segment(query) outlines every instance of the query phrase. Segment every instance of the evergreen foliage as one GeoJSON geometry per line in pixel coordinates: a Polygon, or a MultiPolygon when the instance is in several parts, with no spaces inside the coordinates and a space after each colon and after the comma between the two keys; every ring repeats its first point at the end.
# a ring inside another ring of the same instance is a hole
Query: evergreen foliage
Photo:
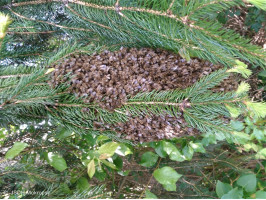
{"type": "Polygon", "coordinates": [[[74,95],[67,92],[68,86],[63,84],[58,87],[53,89],[49,86],[48,81],[51,70],[35,67],[31,74],[27,74],[23,68],[15,74],[12,74],[13,69],[5,68],[0,76],[2,81],[1,98],[0,102],[1,106],[1,126],[7,126],[10,122],[16,125],[29,122],[29,120],[35,121],[43,118],[51,119],[54,126],[58,123],[63,124],[78,133],[83,134],[85,130],[87,135],[90,132],[96,134],[106,134],[115,138],[115,134],[109,131],[102,131],[93,128],[93,121],[103,121],[109,123],[125,122],[128,119],[129,115],[134,116],[149,114],[169,114],[177,117],[183,115],[189,126],[196,128],[204,133],[221,134],[225,134],[232,135],[229,127],[220,117],[229,117],[230,115],[225,106],[237,107],[243,110],[248,109],[260,117],[264,116],[261,106],[264,107],[263,103],[249,103],[247,96],[247,90],[240,89],[235,92],[223,93],[217,93],[209,92],[208,90],[221,82],[229,74],[225,69],[219,70],[205,77],[191,87],[184,90],[163,91],[159,92],[141,93],[132,98],[121,107],[112,112],[102,109],[95,104],[91,103],[85,104],[80,99],[76,99],[74,95]],[[12,75],[8,76],[6,74],[8,70],[12,75]],[[88,108],[86,112],[81,109],[88,108]]]}
{"type": "MultiPolygon", "coordinates": [[[[166,191],[176,191],[176,181],[182,181],[188,185],[185,179],[172,168],[160,161],[164,159],[185,164],[193,158],[194,153],[205,153],[208,146],[224,140],[237,146],[241,151],[254,152],[246,157],[266,159],[264,144],[266,138],[262,120],[266,115],[265,102],[252,102],[248,96],[250,85],[242,81],[236,91],[215,93],[210,90],[233,73],[240,73],[245,79],[252,73],[243,62],[256,66],[265,67],[265,51],[233,31],[225,29],[214,17],[230,7],[244,5],[241,0],[190,0],[154,0],[150,1],[138,0],[65,0],[18,0],[14,1],[2,0],[0,6],[0,143],[3,148],[0,153],[6,156],[0,163],[5,163],[4,168],[0,167],[0,188],[6,190],[9,196],[13,188],[25,190],[24,183],[32,183],[27,187],[40,191],[48,191],[46,198],[103,198],[111,196],[97,180],[91,187],[87,177],[95,177],[99,180],[106,180],[101,176],[108,176],[112,182],[110,191],[117,191],[120,195],[123,182],[118,189],[114,183],[114,172],[118,171],[120,175],[127,176],[129,172],[121,170],[122,155],[125,159],[130,153],[139,158],[139,153],[132,153],[135,147],[152,148],[152,160],[147,156],[143,156],[141,163],[154,168],[154,176],[166,191]],[[54,88],[49,83],[53,64],[59,63],[65,58],[71,55],[81,53],[90,55],[104,50],[115,50],[121,46],[162,48],[177,53],[188,60],[192,57],[197,57],[224,65],[226,67],[204,77],[192,86],[183,90],[156,91],[140,93],[133,97],[113,112],[103,109],[95,103],[86,103],[69,92],[69,86],[67,82],[54,88]],[[189,127],[195,128],[203,134],[199,137],[177,138],[171,141],[163,141],[145,144],[133,144],[118,137],[114,131],[94,127],[94,122],[114,124],[127,121],[131,117],[151,114],[184,117],[189,127]],[[20,141],[22,145],[15,154],[9,149],[16,148],[15,141],[20,141]],[[245,117],[245,123],[232,119],[241,115],[245,117]],[[175,178],[169,182],[161,172],[175,178]],[[26,124],[25,132],[19,126],[26,124]]],[[[19,198],[27,197],[44,198],[44,195],[20,195],[19,198]]],[[[146,193],[154,197],[145,186],[140,198],[146,193]]],[[[212,159],[214,164],[225,151],[212,159]]],[[[231,162],[223,161],[232,168],[238,170],[231,162]]],[[[226,195],[235,192],[231,189],[226,195]]],[[[204,193],[196,191],[198,196],[204,193]]],[[[211,153],[205,156],[214,157],[211,153]]],[[[248,193],[247,198],[254,193],[248,193]]]]}
{"type": "Polygon", "coordinates": [[[4,0],[1,4],[4,12],[9,13],[15,21],[10,26],[11,33],[4,39],[1,54],[2,56],[6,57],[10,55],[16,56],[7,50],[10,45],[15,45],[16,51],[18,53],[31,56],[39,53],[42,47],[36,48],[31,47],[25,43],[20,46],[14,44],[19,36],[25,36],[24,41],[29,40],[35,40],[38,35],[43,43],[49,39],[51,35],[59,37],[67,37],[71,39],[77,40],[82,44],[97,40],[104,45],[118,45],[122,44],[130,46],[143,46],[158,47],[170,50],[180,54],[186,57],[193,56],[209,60],[214,63],[219,63],[229,66],[234,65],[235,58],[247,61],[255,65],[260,65],[265,66],[265,52],[260,48],[254,45],[249,44],[249,41],[231,30],[224,29],[213,17],[214,13],[220,12],[233,6],[242,5],[242,1],[238,0],[228,1],[221,0],[217,1],[184,1],[171,0],[139,1],[116,0],[106,1],[81,1],[73,0],[63,1],[59,0],[19,1],[10,4],[8,0],[4,0]]]}

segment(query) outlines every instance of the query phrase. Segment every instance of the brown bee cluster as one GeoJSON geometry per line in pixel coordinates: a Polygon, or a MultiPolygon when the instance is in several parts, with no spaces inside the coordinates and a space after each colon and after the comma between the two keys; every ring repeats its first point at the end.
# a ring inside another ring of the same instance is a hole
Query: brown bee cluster
{"type": "Polygon", "coordinates": [[[142,116],[136,117],[131,119],[125,123],[119,123],[112,127],[112,131],[113,130],[120,134],[123,138],[134,141],[139,142],[157,141],[163,139],[168,139],[185,136],[195,135],[199,133],[196,129],[188,127],[183,117],[174,117],[169,115],[159,116],[151,115],[153,116],[142,116]],[[127,135],[123,135],[123,133],[127,133],[127,135]]]}
{"type": "MultiPolygon", "coordinates": [[[[105,109],[111,111],[122,106],[127,101],[128,97],[133,96],[140,92],[147,92],[155,90],[160,91],[162,90],[181,89],[191,86],[203,76],[207,75],[216,70],[222,68],[222,66],[214,65],[210,62],[197,59],[192,59],[188,62],[176,54],[160,49],[155,50],[146,48],[139,49],[133,48],[122,48],[115,52],[105,51],[99,54],[87,55],[75,55],[65,60],[60,64],[54,66],[55,70],[52,76],[51,83],[55,86],[67,80],[65,74],[73,75],[70,81],[70,90],[78,97],[83,97],[85,103],[93,102],[105,109]]],[[[116,125],[117,131],[123,133],[127,134],[126,138],[137,141],[148,141],[181,136],[186,135],[196,134],[195,130],[184,128],[184,120],[180,117],[179,119],[168,116],[155,116],[149,117],[144,117],[133,118],[126,123],[116,125]]],[[[213,90],[217,91],[229,91],[237,88],[237,83],[232,76],[220,85],[213,90]]]]}

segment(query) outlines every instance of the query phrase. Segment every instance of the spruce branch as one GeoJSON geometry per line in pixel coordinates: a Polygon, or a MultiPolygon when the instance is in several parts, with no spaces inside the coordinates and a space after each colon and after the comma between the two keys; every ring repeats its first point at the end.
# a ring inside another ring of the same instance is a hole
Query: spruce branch
{"type": "Polygon", "coordinates": [[[174,4],[175,0],[172,0],[169,6],[169,7],[166,12],[169,14],[172,14],[172,11],[171,10],[174,4]]]}
{"type": "Polygon", "coordinates": [[[50,179],[43,176],[39,174],[34,173],[27,171],[14,171],[10,170],[12,171],[8,171],[1,173],[0,172],[0,176],[4,176],[10,174],[22,174],[24,173],[28,175],[28,176],[32,176],[42,179],[51,183],[54,182],[56,182],[56,180],[50,179]]]}
{"type": "Polygon", "coordinates": [[[17,78],[25,76],[29,76],[31,74],[18,74],[16,75],[6,75],[0,76],[0,79],[13,78],[17,78]]]}
{"type": "Polygon", "coordinates": [[[55,31],[49,31],[35,32],[17,32],[11,31],[13,32],[7,32],[7,34],[19,34],[23,35],[26,34],[24,35],[35,34],[49,34],[57,32],[55,31]]]}
{"type": "Polygon", "coordinates": [[[110,27],[104,25],[89,19],[90,18],[86,18],[81,15],[67,4],[66,7],[73,13],[79,17],[85,20],[86,21],[91,22],[89,23],[95,24],[99,26],[107,29],[112,30],[110,27]]]}
{"type": "MultiPolygon", "coordinates": [[[[147,3],[143,5],[138,4],[134,7],[129,3],[118,1],[113,3],[109,2],[90,3],[82,0],[70,0],[66,3],[61,0],[41,0],[37,1],[29,1],[13,3],[11,12],[21,15],[13,10],[24,6],[36,6],[49,3],[56,3],[64,5],[67,8],[66,13],[70,15],[74,25],[70,27],[40,20],[35,20],[37,22],[44,23],[64,29],[68,33],[74,34],[78,37],[85,37],[85,34],[88,29],[81,31],[85,28],[76,27],[79,22],[85,27],[90,27],[89,32],[96,33],[101,37],[113,42],[133,43],[137,41],[137,45],[141,46],[146,45],[150,46],[161,47],[178,52],[185,47],[187,52],[194,54],[200,58],[207,59],[215,63],[222,63],[228,66],[232,66],[233,62],[236,58],[243,59],[254,64],[265,65],[265,52],[261,49],[253,45],[248,44],[249,41],[241,37],[232,31],[224,29],[221,24],[212,20],[208,20],[209,13],[219,12],[230,7],[242,4],[241,0],[225,0],[191,1],[186,4],[186,6],[181,8],[174,0],[164,4],[158,0],[154,0],[153,4],[147,3]],[[161,5],[161,10],[158,10],[158,5],[161,5]]],[[[32,20],[27,17],[23,16],[23,19],[32,20]]]]}
{"type": "Polygon", "coordinates": [[[242,2],[238,0],[207,0],[209,1],[198,2],[198,4],[195,4],[192,10],[189,12],[188,17],[189,18],[194,15],[196,15],[198,17],[199,17],[198,15],[202,15],[202,13],[198,11],[204,11],[204,14],[206,11],[206,13],[210,11],[210,9],[215,9],[216,11],[220,11],[225,9],[231,6],[237,5],[242,2]],[[219,6],[212,6],[216,4],[221,5],[219,6]]]}
{"type": "Polygon", "coordinates": [[[9,15],[5,15],[1,13],[0,14],[0,40],[2,40],[5,36],[8,29],[8,27],[12,22],[11,17],[10,19],[9,15]]]}
{"type": "Polygon", "coordinates": [[[24,19],[32,21],[36,21],[37,22],[46,24],[60,28],[64,29],[75,30],[79,31],[92,32],[92,30],[88,29],[79,28],[71,27],[64,26],[55,24],[55,23],[45,21],[33,19],[26,17],[14,11],[10,8],[9,9],[11,12],[12,13],[18,17],[24,19]]]}

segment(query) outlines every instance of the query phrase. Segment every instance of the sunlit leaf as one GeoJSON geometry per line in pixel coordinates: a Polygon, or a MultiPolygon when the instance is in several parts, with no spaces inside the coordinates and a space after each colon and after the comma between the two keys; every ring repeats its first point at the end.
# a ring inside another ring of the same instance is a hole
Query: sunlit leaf
{"type": "Polygon", "coordinates": [[[51,152],[49,152],[48,155],[48,163],[53,167],[59,171],[61,172],[65,170],[67,167],[67,166],[66,162],[64,158],[58,154],[51,152]]]}
{"type": "Polygon", "coordinates": [[[108,142],[101,146],[97,152],[101,155],[103,154],[105,155],[104,157],[106,158],[102,158],[100,159],[105,159],[110,157],[113,156],[115,152],[119,145],[119,143],[113,142],[108,142]]]}
{"type": "Polygon", "coordinates": [[[195,152],[198,152],[205,153],[206,151],[202,144],[200,143],[196,143],[190,142],[189,144],[195,152]]]}
{"type": "Polygon", "coordinates": [[[28,145],[28,144],[21,142],[15,142],[12,148],[8,150],[8,151],[5,156],[6,159],[12,159],[18,155],[19,155],[19,153],[25,149],[28,145]]]}
{"type": "Polygon", "coordinates": [[[95,164],[94,160],[95,159],[91,160],[87,166],[87,171],[90,178],[92,178],[95,173],[95,164]]]}

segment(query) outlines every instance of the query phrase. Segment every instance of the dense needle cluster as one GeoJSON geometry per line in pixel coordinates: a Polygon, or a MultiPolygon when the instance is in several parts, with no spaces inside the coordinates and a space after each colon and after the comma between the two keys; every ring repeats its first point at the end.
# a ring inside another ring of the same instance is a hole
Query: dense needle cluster
{"type": "MultiPolygon", "coordinates": [[[[178,55],[164,50],[158,49],[155,50],[146,48],[139,49],[133,48],[130,49],[122,47],[120,50],[115,52],[105,51],[99,54],[87,55],[75,55],[65,60],[60,64],[56,65],[52,78],[52,84],[56,85],[67,80],[65,76],[67,74],[73,75],[70,81],[71,86],[70,89],[76,96],[83,98],[86,103],[93,102],[110,111],[120,107],[127,101],[128,97],[133,96],[140,92],[158,90],[156,91],[176,89],[177,88],[182,89],[192,85],[203,76],[208,74],[222,67],[218,65],[214,65],[210,62],[192,58],[189,62],[182,58],[178,55]]],[[[169,116],[147,116],[141,117],[131,118],[128,122],[115,125],[115,130],[119,133],[126,133],[125,138],[137,141],[152,141],[165,138],[179,137],[185,135],[192,135],[198,133],[194,129],[186,127],[184,119],[180,116],[179,119],[169,116]]],[[[237,88],[237,83],[232,76],[213,90],[220,91],[228,91],[237,88]]]]}

